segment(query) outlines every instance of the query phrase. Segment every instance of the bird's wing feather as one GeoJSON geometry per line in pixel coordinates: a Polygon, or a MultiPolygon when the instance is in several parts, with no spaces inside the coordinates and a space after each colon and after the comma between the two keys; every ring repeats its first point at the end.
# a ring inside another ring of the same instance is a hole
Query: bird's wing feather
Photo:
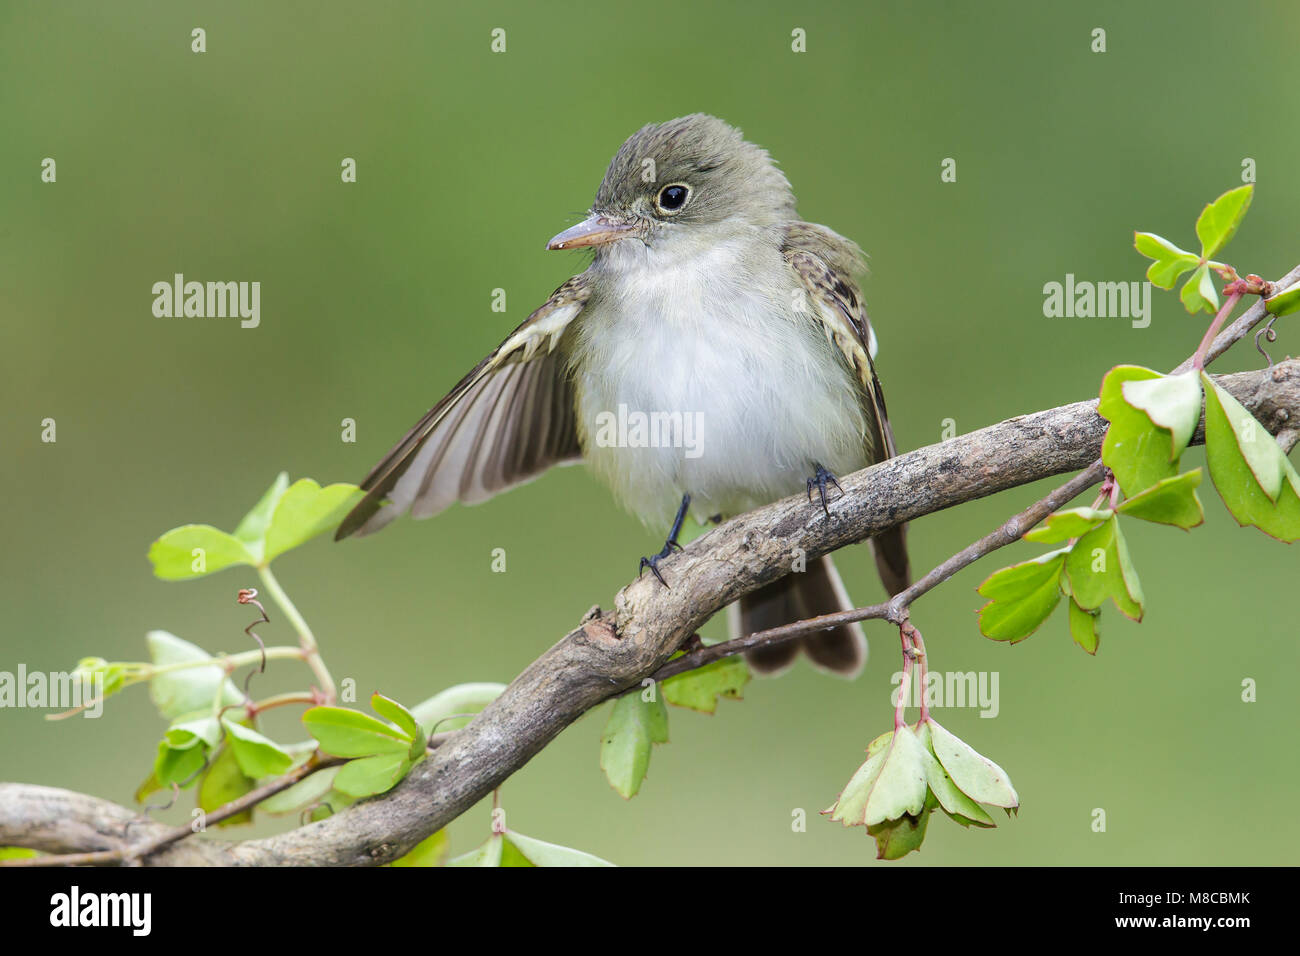
{"type": "Polygon", "coordinates": [[[474,504],[534,477],[552,465],[580,458],[572,390],[563,362],[554,349],[566,328],[584,308],[591,291],[581,274],[565,282],[502,343],[439,401],[369,473],[360,486],[368,493],[341,523],[335,539],[373,532],[408,510],[416,517],[429,517],[457,501],[474,504]]]}
{"type": "MultiPolygon", "coordinates": [[[[870,459],[879,462],[898,454],[874,360],[876,342],[855,277],[863,268],[862,254],[855,244],[822,226],[797,222],[788,228],[782,250],[812,304],[814,318],[854,372],[862,386],[869,425],[864,439],[870,459]]],[[[899,593],[911,583],[910,563],[906,547],[906,525],[898,525],[873,538],[877,566],[883,583],[891,595],[899,593]]]]}
{"type": "Polygon", "coordinates": [[[871,419],[871,433],[864,437],[874,460],[882,460],[896,454],[895,442],[888,420],[883,394],[875,369],[876,341],[855,275],[863,270],[862,254],[855,244],[822,226],[799,222],[788,227],[782,249],[783,255],[795,273],[812,308],[813,317],[856,375],[863,389],[871,419]]]}

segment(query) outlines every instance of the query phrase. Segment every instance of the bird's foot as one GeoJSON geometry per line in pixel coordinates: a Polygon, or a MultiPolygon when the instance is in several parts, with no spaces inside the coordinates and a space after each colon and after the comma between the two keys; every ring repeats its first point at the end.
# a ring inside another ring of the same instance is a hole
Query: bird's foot
{"type": "Polygon", "coordinates": [[[839,491],[841,498],[844,493],[835,476],[818,463],[813,477],[807,479],[807,492],[808,502],[812,502],[812,494],[815,486],[818,490],[821,504],[827,516],[829,515],[827,488],[832,485],[839,491]]]}
{"type": "Polygon", "coordinates": [[[679,551],[683,549],[674,541],[667,541],[662,549],[658,554],[648,557],[641,557],[638,574],[639,577],[648,566],[654,575],[664,587],[669,587],[658,567],[659,562],[672,554],[674,550],[679,551]]]}
{"type": "Polygon", "coordinates": [[[669,586],[658,568],[658,563],[672,554],[674,550],[683,550],[677,542],[687,510],[691,500],[690,494],[685,494],[682,499],[675,517],[671,530],[662,550],[657,555],[641,558],[638,573],[638,578],[648,566],[654,575],[665,588],[669,586]]]}

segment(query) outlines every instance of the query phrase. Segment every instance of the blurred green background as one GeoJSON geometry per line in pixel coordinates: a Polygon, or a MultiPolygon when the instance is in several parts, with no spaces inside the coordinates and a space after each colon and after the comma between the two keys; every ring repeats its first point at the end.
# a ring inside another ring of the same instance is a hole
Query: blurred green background
{"type": "MultiPolygon", "coordinates": [[[[146,630],[162,627],[212,650],[242,650],[250,614],[233,596],[256,576],[233,570],[187,585],[153,580],[144,552],[162,530],[193,521],[231,528],[281,469],[323,481],[358,481],[411,423],[585,259],[542,250],[546,238],[580,218],[619,142],[643,124],[701,110],[725,117],[774,154],[794,184],[803,216],[855,238],[872,256],[866,297],[883,346],[879,363],[901,446],[933,444],[949,417],[963,433],[1020,413],[1090,397],[1111,364],[1171,367],[1195,348],[1205,324],[1157,289],[1149,329],[1118,319],[1044,319],[1043,283],[1143,279],[1131,231],[1151,229],[1189,246],[1200,206],[1240,182],[1243,158],[1257,161],[1258,195],[1227,261],[1274,279],[1300,260],[1300,197],[1286,179],[1300,152],[1294,4],[923,4],[655,4],[49,3],[0,2],[0,300],[5,311],[0,669],[66,669],[84,655],[140,659],[146,630]],[[261,328],[243,331],[234,319],[155,319],[150,286],[179,272],[193,279],[261,281],[261,328]],[[39,182],[42,158],[57,159],[58,184],[39,182]],[[340,183],[342,158],[357,159],[359,182],[340,183]],[[207,29],[207,53],[190,52],[191,28],[207,29]],[[39,441],[43,418],[58,420],[57,444],[39,441]],[[957,183],[939,182],[943,158],[957,159],[957,183]],[[357,443],[340,441],[341,419],[358,421],[357,443]],[[793,28],[807,30],[807,53],[790,52],[793,28]],[[508,313],[490,311],[494,288],[507,289],[508,313]],[[507,53],[488,50],[495,27],[506,29],[507,53]],[[1090,52],[1095,27],[1106,29],[1107,52],[1090,52]]],[[[1000,714],[942,710],[938,719],[1010,771],[1024,808],[995,831],[965,831],[939,817],[910,865],[980,863],[1211,864],[1290,863],[1300,835],[1300,768],[1286,753],[1296,723],[1295,550],[1236,526],[1207,486],[1207,526],[1194,533],[1143,525],[1129,534],[1149,605],[1140,627],[1108,610],[1095,660],[1071,644],[1063,615],[1014,649],[978,636],[974,587],[995,568],[1038,551],[1022,545],[968,570],[916,607],[934,668],[1000,673],[1000,714]],[[1259,681],[1259,702],[1241,703],[1242,679],[1259,681]],[[1091,830],[1094,807],[1107,812],[1106,833],[1091,830]]],[[[597,603],[605,606],[662,539],[622,513],[582,468],[570,468],[492,501],[338,546],[323,539],[277,562],[279,578],[314,627],[335,675],[412,703],[458,681],[509,680],[597,603]],[[490,572],[492,548],[507,549],[508,573],[490,572]]],[[[573,726],[503,788],[512,827],[628,864],[871,864],[872,841],[817,818],[860,763],[866,742],[888,727],[897,633],[870,624],[873,661],[855,684],[798,669],[707,716],[673,710],[670,744],[656,748],[643,793],[627,804],[606,785],[596,759],[605,707],[573,726]],[[791,832],[793,809],[809,812],[807,833],[791,832]]],[[[70,787],[129,803],[163,727],[142,687],[112,699],[103,719],[47,723],[33,710],[0,711],[0,778],[70,787]]],[[[915,523],[910,539],[916,569],[927,569],[1045,491],[1028,487],[915,523]]],[[[867,549],[851,548],[838,561],[858,602],[881,596],[867,549]]],[[[488,832],[483,805],[452,825],[454,852],[466,852],[488,832]]],[[[304,672],[282,663],[253,684],[259,695],[302,686],[304,672]]],[[[1262,361],[1246,342],[1215,370],[1257,367],[1262,361]]],[[[268,640],[290,642],[293,634],[273,608],[268,640]]],[[[1296,329],[1283,325],[1274,355],[1296,351],[1296,329]]],[[[297,740],[289,713],[269,730],[297,740]]]]}

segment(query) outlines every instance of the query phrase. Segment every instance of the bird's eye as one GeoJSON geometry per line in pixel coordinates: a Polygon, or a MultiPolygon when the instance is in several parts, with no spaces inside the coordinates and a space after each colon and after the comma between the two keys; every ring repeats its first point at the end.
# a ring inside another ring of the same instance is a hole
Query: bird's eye
{"type": "Polygon", "coordinates": [[[656,204],[661,211],[668,212],[674,212],[681,209],[685,204],[690,194],[690,188],[684,184],[672,184],[665,187],[660,191],[656,200],[656,204]]]}

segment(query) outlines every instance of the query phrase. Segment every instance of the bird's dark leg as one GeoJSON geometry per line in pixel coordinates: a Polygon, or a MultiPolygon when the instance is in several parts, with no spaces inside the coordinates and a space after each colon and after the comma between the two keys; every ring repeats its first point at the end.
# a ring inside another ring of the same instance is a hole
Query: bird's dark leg
{"type": "Polygon", "coordinates": [[[812,503],[812,493],[814,486],[818,489],[821,503],[827,516],[829,516],[827,493],[827,485],[833,485],[840,493],[841,498],[844,493],[835,476],[828,471],[820,464],[816,464],[814,476],[807,480],[807,494],[809,502],[812,503]]]}
{"type": "Polygon", "coordinates": [[[674,549],[681,550],[677,542],[691,498],[690,494],[685,494],[680,504],[669,535],[662,550],[656,555],[649,557],[642,557],[640,561],[638,576],[648,567],[663,586],[668,587],[667,583],[658,569],[658,562],[672,554],[674,549]]]}

